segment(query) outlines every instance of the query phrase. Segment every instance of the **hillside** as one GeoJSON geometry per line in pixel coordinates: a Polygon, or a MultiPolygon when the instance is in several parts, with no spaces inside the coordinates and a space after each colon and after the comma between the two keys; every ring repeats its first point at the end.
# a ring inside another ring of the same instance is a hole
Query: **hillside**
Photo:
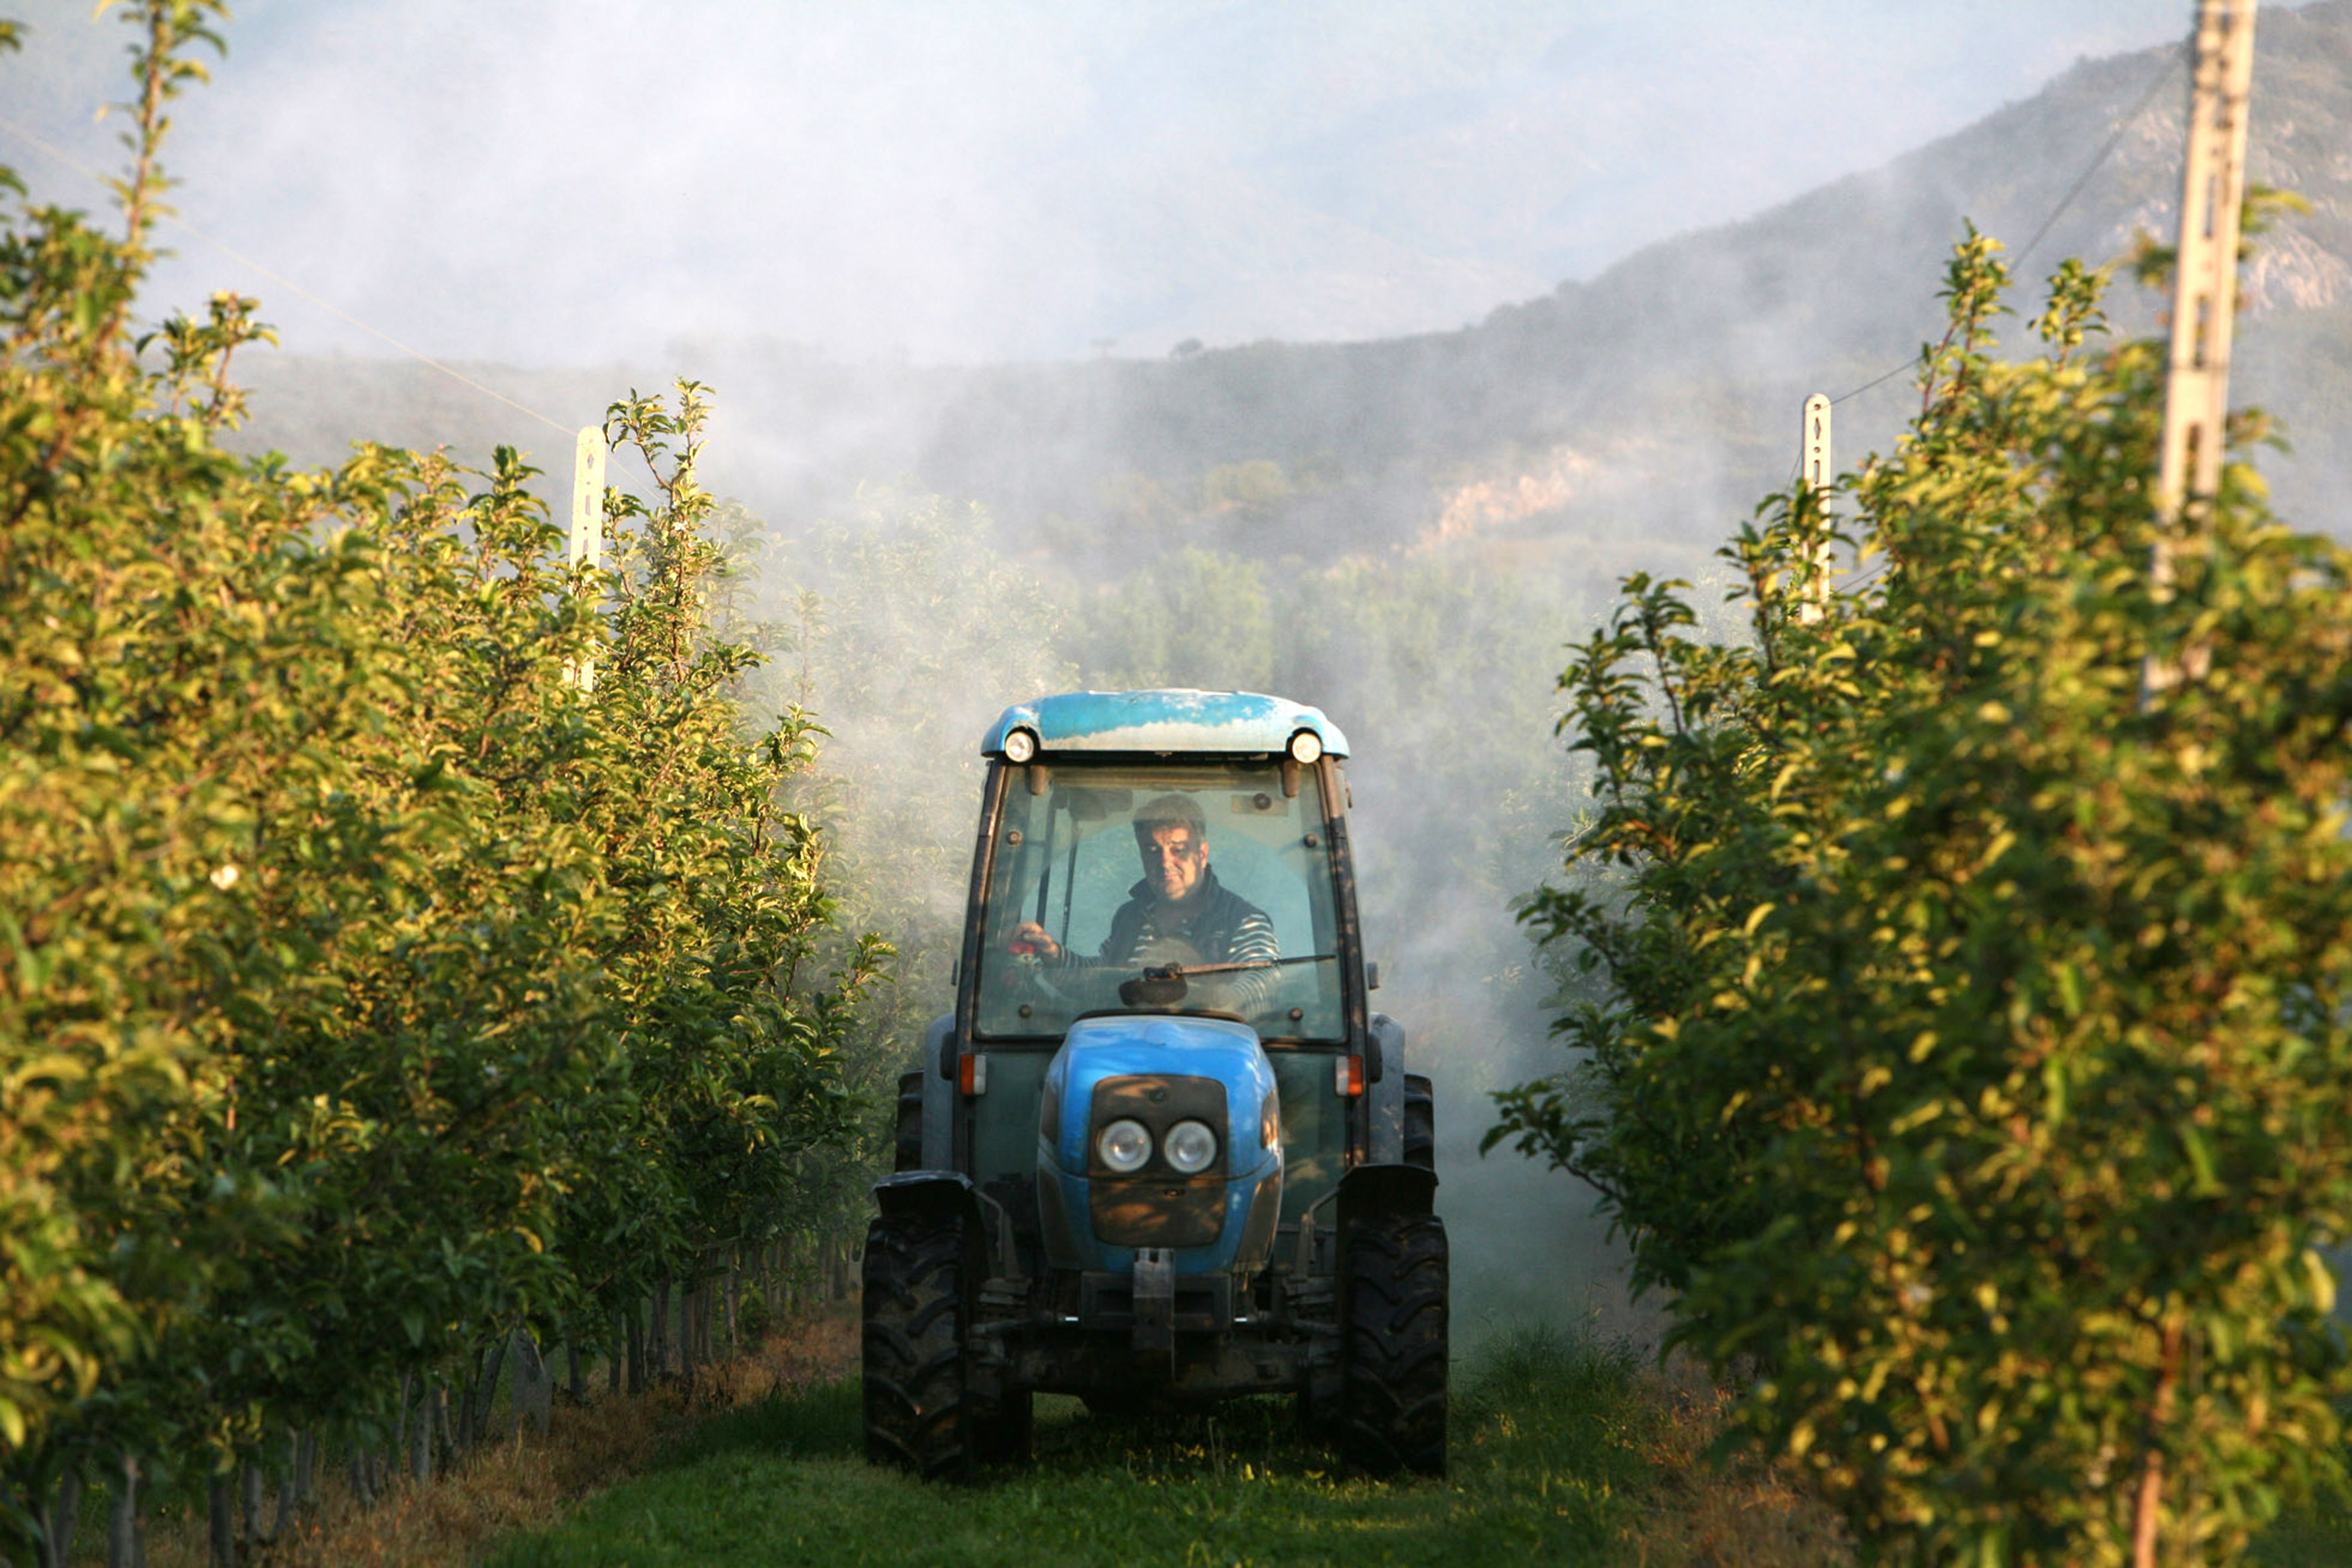
{"type": "MultiPolygon", "coordinates": [[[[1797,406],[1808,390],[1844,393],[1903,361],[1932,328],[1942,256],[1965,219],[2018,247],[2052,214],[2113,132],[2117,144],[2017,268],[2031,282],[2064,255],[2115,259],[2140,229],[2168,231],[2185,91],[2177,48],[2080,62],[2037,94],[1878,170],[1848,177],[1744,221],[1681,237],[1458,331],[1349,344],[1259,343],[1173,358],[950,368],[845,364],[772,344],[683,344],[671,365],[534,373],[479,367],[475,374],[562,421],[584,421],[621,388],[690,373],[719,388],[715,479],[786,529],[831,512],[862,482],[898,479],[991,504],[1047,556],[1085,570],[1111,570],[1157,548],[1196,542],[1278,560],[1468,540],[1519,558],[1572,549],[1580,569],[1611,574],[1622,563],[1612,541],[1710,541],[1784,476],[1797,406]]],[[[2267,461],[2284,511],[2315,528],[2352,529],[2341,502],[2352,467],[2352,0],[2264,12],[2259,36],[2252,166],[2257,180],[2300,190],[2315,207],[2267,237],[2248,277],[2237,393],[2284,415],[2296,455],[2267,461]]],[[[558,437],[418,365],[279,357],[249,364],[257,416],[249,438],[307,461],[328,460],[354,432],[479,450],[493,437],[551,452],[558,437]]],[[[1892,437],[1908,393],[1900,376],[1840,407],[1839,453],[1848,459],[1892,437]]],[[[2115,300],[2120,324],[2145,330],[2154,304],[2126,281],[2115,300]]]]}

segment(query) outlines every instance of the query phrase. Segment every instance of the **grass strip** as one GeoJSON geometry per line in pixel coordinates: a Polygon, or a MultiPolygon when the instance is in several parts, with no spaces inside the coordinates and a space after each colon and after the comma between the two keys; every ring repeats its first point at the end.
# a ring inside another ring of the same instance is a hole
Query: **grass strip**
{"type": "Polygon", "coordinates": [[[1074,1400],[1040,1400],[1034,1466],[990,1472],[974,1487],[928,1486],[864,1462],[855,1379],[761,1402],[712,1419],[679,1445],[661,1469],[601,1496],[556,1530],[508,1542],[488,1559],[492,1566],[842,1563],[979,1565],[1434,1563],[1493,1559],[1564,1563],[1609,1562],[1639,1521],[1647,1430],[1654,1419],[1633,1353],[1550,1332],[1508,1339],[1475,1363],[1455,1402],[1453,1475],[1445,1480],[1373,1481],[1344,1475],[1325,1450],[1301,1443],[1288,1401],[1249,1399],[1200,1415],[1097,1418],[1074,1400]]]}
{"type": "MultiPolygon", "coordinates": [[[[1034,1466],[991,1470],[971,1487],[928,1486],[864,1462],[855,1375],[779,1393],[705,1418],[669,1445],[652,1469],[587,1500],[559,1525],[498,1543],[486,1568],[666,1568],[669,1565],[909,1564],[924,1568],[1286,1567],[1517,1562],[1696,1568],[1850,1568],[1855,1560],[1830,1512],[1772,1469],[1743,1462],[1718,1468],[1704,1457],[1723,1428],[1723,1395],[1698,1378],[1663,1375],[1642,1352],[1553,1331],[1500,1336],[1456,1373],[1451,1475],[1444,1480],[1373,1481],[1344,1473],[1327,1451],[1302,1442],[1287,1400],[1243,1400],[1204,1415],[1116,1419],[1094,1416],[1075,1400],[1040,1399],[1034,1466]]],[[[2259,1542],[2253,1558],[2267,1568],[2315,1568],[2352,1562],[2352,1514],[2333,1505],[2285,1518],[2259,1542]]]]}

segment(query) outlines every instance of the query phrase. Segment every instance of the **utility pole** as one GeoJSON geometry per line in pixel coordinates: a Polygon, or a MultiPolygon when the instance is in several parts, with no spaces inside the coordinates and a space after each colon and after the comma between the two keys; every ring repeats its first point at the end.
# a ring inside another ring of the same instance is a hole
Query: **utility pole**
{"type": "MultiPolygon", "coordinates": [[[[1834,472],[1832,452],[1832,399],[1823,393],[1809,395],[1803,405],[1800,452],[1800,484],[1803,490],[1818,499],[1825,518],[1828,496],[1834,472]]],[[[1830,547],[1825,542],[1816,552],[1813,579],[1797,613],[1801,623],[1817,622],[1825,614],[1832,562],[1830,547]]]]}
{"type": "MultiPolygon", "coordinates": [[[[569,562],[575,566],[584,563],[592,570],[602,568],[604,479],[608,449],[601,425],[580,429],[575,445],[575,464],[569,531],[569,562]]],[[[584,662],[567,670],[567,678],[586,692],[594,689],[593,662],[584,662]]]]}
{"type": "MultiPolygon", "coordinates": [[[[2233,321],[2253,52],[2255,0],[2199,0],[2190,77],[2165,408],[2157,497],[2157,537],[2151,562],[2151,584],[2158,597],[2169,597],[2177,544],[2187,536],[2198,500],[2210,501],[2218,490],[2224,452],[2229,356],[2233,321]]],[[[2152,1428],[2168,1414],[2172,1395],[2168,1383],[2158,1394],[2134,1500],[2133,1568],[2158,1568],[2159,1515],[2166,1478],[2162,1450],[2152,1428]]],[[[2210,664],[2210,648],[2190,647],[2177,666],[2148,657],[2143,666],[2141,701],[2188,679],[2200,678],[2210,664]]]]}
{"type": "MultiPolygon", "coordinates": [[[[2229,363],[2233,321],[2253,57],[2254,0],[2198,0],[2170,326],[2168,370],[2157,495],[2158,534],[2151,563],[2151,584],[2161,596],[2174,582],[2174,557],[2199,500],[2210,501],[2219,489],[2225,443],[2229,363]]],[[[2183,670],[2150,660],[2143,679],[2146,691],[2161,690],[2179,682],[2183,670]]],[[[2183,661],[2191,676],[2200,674],[2205,655],[2194,651],[2183,661]]]]}

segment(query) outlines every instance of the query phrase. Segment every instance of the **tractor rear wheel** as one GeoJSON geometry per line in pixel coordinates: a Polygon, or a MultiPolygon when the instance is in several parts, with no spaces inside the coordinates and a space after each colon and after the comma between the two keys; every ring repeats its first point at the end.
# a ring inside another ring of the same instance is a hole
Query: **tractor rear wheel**
{"type": "Polygon", "coordinates": [[[1404,1470],[1442,1476],[1446,1467],[1446,1415],[1449,1344],[1448,1252],[1443,1220],[1434,1215],[1367,1215],[1350,1220],[1342,1241],[1343,1413],[1339,1438],[1342,1459],[1377,1475],[1404,1470]]]}
{"type": "Polygon", "coordinates": [[[925,1479],[961,1479],[971,1468],[975,1421],[968,1383],[968,1281],[971,1248],[962,1226],[950,1219],[884,1216],[869,1224],[864,1266],[863,1340],[863,1404],[868,1461],[898,1464],[925,1479]]]}

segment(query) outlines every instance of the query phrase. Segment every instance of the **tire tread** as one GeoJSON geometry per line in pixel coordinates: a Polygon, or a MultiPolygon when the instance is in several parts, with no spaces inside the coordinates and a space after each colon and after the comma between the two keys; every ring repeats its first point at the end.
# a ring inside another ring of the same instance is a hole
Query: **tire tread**
{"type": "Polygon", "coordinates": [[[1346,1376],[1340,1445],[1343,1459],[1371,1473],[1444,1474],[1446,1464],[1446,1414],[1449,1349],[1447,1245],[1442,1219],[1434,1215],[1370,1215],[1352,1219],[1343,1240],[1346,1271],[1343,1326],[1346,1376]]]}
{"type": "Polygon", "coordinates": [[[972,1462],[964,1337],[965,1244],[961,1226],[949,1223],[877,1218],[869,1226],[865,1258],[863,1321],[863,1404],[868,1461],[899,1465],[927,1479],[967,1477],[972,1462]]]}

